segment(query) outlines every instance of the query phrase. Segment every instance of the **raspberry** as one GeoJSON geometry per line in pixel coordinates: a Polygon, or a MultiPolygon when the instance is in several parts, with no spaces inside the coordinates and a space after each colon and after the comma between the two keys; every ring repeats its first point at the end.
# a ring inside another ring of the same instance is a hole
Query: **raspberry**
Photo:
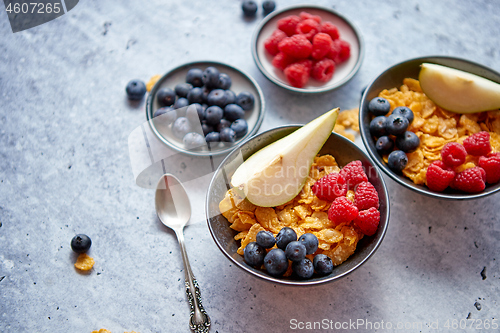
{"type": "Polygon", "coordinates": [[[294,15],[291,15],[286,17],[279,20],[278,19],[277,25],[278,29],[279,29],[287,34],[287,36],[291,36],[295,34],[297,25],[301,20],[298,16],[294,15]]]}
{"type": "Polygon", "coordinates": [[[304,59],[302,60],[296,61],[296,63],[301,64],[305,66],[306,70],[308,73],[309,76],[313,66],[313,61],[309,59],[304,59]]]}
{"type": "Polygon", "coordinates": [[[340,35],[339,34],[338,28],[332,23],[330,22],[323,22],[320,26],[319,32],[329,34],[333,41],[334,40],[338,39],[340,35]]]}
{"type": "Polygon", "coordinates": [[[300,13],[299,16],[302,19],[300,20],[312,19],[316,21],[317,23],[321,23],[321,17],[316,15],[313,15],[307,12],[304,11],[300,13]]]}
{"type": "Polygon", "coordinates": [[[428,166],[426,173],[427,185],[430,190],[440,192],[444,191],[450,184],[453,180],[455,176],[454,170],[450,168],[442,161],[435,161],[428,166]]]}
{"type": "Polygon", "coordinates": [[[487,156],[480,156],[478,165],[485,170],[486,174],[486,182],[490,184],[497,183],[500,179],[500,153],[492,153],[487,156]]]}
{"type": "Polygon", "coordinates": [[[467,152],[463,145],[459,143],[455,142],[450,142],[445,144],[441,151],[442,161],[448,166],[453,167],[458,166],[464,163],[466,158],[467,152]]]}
{"type": "Polygon", "coordinates": [[[296,33],[299,34],[304,35],[308,40],[312,40],[315,34],[319,33],[319,24],[316,20],[312,19],[306,19],[297,24],[296,29],[296,33]]]}
{"type": "Polygon", "coordinates": [[[272,60],[272,64],[274,67],[283,71],[285,68],[295,62],[296,62],[296,59],[287,55],[283,52],[279,52],[272,60]]]}
{"type": "Polygon", "coordinates": [[[485,188],[485,182],[486,174],[485,170],[480,167],[474,167],[465,170],[457,174],[451,183],[450,186],[455,189],[470,193],[477,193],[483,191],[485,188]]]}
{"type": "Polygon", "coordinates": [[[340,173],[345,179],[348,185],[348,189],[352,189],[358,184],[365,181],[368,181],[367,175],[365,173],[361,161],[358,160],[350,162],[341,169],[340,173]]]}
{"type": "Polygon", "coordinates": [[[330,51],[333,45],[333,41],[332,39],[328,34],[324,33],[318,33],[313,37],[312,46],[313,46],[311,55],[314,59],[319,60],[324,58],[330,51]]]}
{"type": "Polygon", "coordinates": [[[482,131],[477,133],[470,136],[464,140],[463,144],[468,154],[475,156],[484,156],[488,154],[491,150],[490,138],[490,134],[486,131],[482,131]]]}
{"type": "Polygon", "coordinates": [[[339,64],[347,60],[350,56],[350,44],[346,41],[339,38],[334,40],[333,41],[333,45],[332,49],[328,55],[327,55],[330,59],[334,60],[336,64],[339,64]]]}
{"type": "Polygon", "coordinates": [[[332,78],[335,71],[335,62],[330,59],[326,58],[316,62],[313,67],[311,72],[311,76],[315,79],[321,82],[326,82],[330,80],[332,78]]]}
{"type": "Polygon", "coordinates": [[[294,36],[284,38],[278,45],[279,50],[284,53],[292,57],[299,59],[307,58],[311,55],[312,49],[312,45],[310,41],[303,35],[292,35],[294,36]]]}
{"type": "Polygon", "coordinates": [[[265,40],[264,45],[265,49],[272,55],[274,56],[279,53],[278,45],[280,41],[287,37],[287,35],[282,31],[278,29],[274,31],[272,35],[265,40]]]}
{"type": "Polygon", "coordinates": [[[362,233],[368,236],[374,235],[378,227],[380,220],[380,212],[376,208],[372,207],[370,209],[364,210],[359,211],[358,216],[354,219],[353,223],[359,228],[362,233]]]}
{"type": "Polygon", "coordinates": [[[354,203],[359,210],[365,210],[373,207],[375,208],[379,208],[379,200],[378,193],[374,187],[370,182],[366,181],[360,183],[356,186],[354,203]]]}
{"type": "Polygon", "coordinates": [[[332,201],[338,197],[345,196],[347,192],[347,187],[346,182],[343,176],[337,173],[330,173],[317,181],[312,187],[313,192],[319,199],[328,201],[332,201]]]}
{"type": "Polygon", "coordinates": [[[300,88],[304,87],[307,83],[309,78],[309,72],[307,66],[301,63],[297,62],[290,65],[285,68],[284,73],[287,79],[291,85],[295,87],[300,88]]]}
{"type": "Polygon", "coordinates": [[[358,214],[358,209],[348,198],[341,196],[343,197],[337,197],[332,203],[328,211],[328,216],[329,220],[333,222],[336,225],[349,222],[356,218],[358,214]]]}

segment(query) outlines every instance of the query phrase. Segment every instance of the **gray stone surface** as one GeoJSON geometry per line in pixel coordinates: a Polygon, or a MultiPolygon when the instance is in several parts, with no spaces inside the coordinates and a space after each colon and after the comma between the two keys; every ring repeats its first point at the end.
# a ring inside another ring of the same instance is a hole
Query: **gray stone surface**
{"type": "MultiPolygon", "coordinates": [[[[242,19],[239,1],[82,1],[69,13],[46,24],[13,35],[3,6],[0,12],[0,332],[87,332],[104,327],[113,332],[188,332],[188,307],[184,293],[182,263],[174,234],[161,225],[154,214],[154,192],[136,186],[131,171],[127,143],[128,134],[145,120],[143,103],[136,105],[127,102],[123,88],[131,78],[149,79],[189,60],[221,60],[251,73],[265,92],[268,111],[261,130],[288,123],[303,123],[336,105],[343,109],[358,107],[360,92],[382,69],[407,58],[434,54],[460,56],[500,71],[498,43],[500,2],[494,1],[394,1],[314,1],[337,10],[353,21],[362,32],[367,49],[360,72],[347,84],[334,92],[316,96],[291,95],[269,82],[258,70],[251,57],[250,39],[261,15],[255,21],[242,19]],[[79,274],[73,266],[76,257],[68,246],[75,233],[86,233],[94,240],[89,254],[97,261],[89,275],[79,274]]],[[[203,177],[197,187],[188,188],[195,214],[185,232],[188,252],[202,292],[205,307],[212,319],[212,332],[295,332],[292,322],[345,322],[362,320],[376,323],[423,323],[411,332],[432,332],[431,323],[439,322],[439,332],[456,331],[443,325],[468,319],[499,322],[499,246],[500,230],[498,194],[478,201],[453,202],[436,200],[413,193],[386,179],[391,196],[391,218],[388,232],[378,252],[361,268],[340,281],[304,289],[275,285],[253,278],[229,263],[213,242],[204,221],[204,198],[209,179],[203,177]]],[[[169,170],[178,174],[186,171],[180,163],[169,170]]],[[[187,158],[187,169],[195,167],[195,159],[187,158]]],[[[375,331],[360,325],[358,331],[375,331]]],[[[345,331],[357,331],[344,323],[345,331]]],[[[278,8],[285,6],[285,1],[278,1],[278,8]]]]}

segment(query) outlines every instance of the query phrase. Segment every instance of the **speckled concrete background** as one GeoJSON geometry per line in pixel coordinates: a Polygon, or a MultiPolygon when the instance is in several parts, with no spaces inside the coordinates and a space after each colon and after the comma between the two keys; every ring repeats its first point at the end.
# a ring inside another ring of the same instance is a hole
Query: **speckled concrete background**
{"type": "MultiPolygon", "coordinates": [[[[310,97],[291,95],[269,82],[258,70],[251,57],[250,38],[261,16],[251,21],[242,19],[239,1],[81,1],[71,12],[46,24],[13,35],[3,5],[0,11],[0,332],[88,332],[104,327],[113,332],[188,332],[188,308],[183,286],[182,263],[175,236],[157,221],[154,210],[154,192],[136,186],[131,172],[127,143],[128,134],[145,120],[143,104],[128,104],[123,88],[131,78],[148,79],[188,60],[222,60],[251,74],[265,91],[267,114],[261,130],[288,123],[303,123],[336,105],[343,109],[358,107],[361,89],[386,67],[408,58],[434,54],[459,56],[499,70],[500,3],[495,1],[368,0],[314,1],[319,4],[334,8],[352,20],[363,33],[366,49],[363,65],[352,81],[334,92],[310,97]],[[78,274],[73,267],[75,256],[68,245],[75,233],[86,233],[94,240],[90,253],[97,262],[89,275],[78,274]]],[[[322,321],[345,322],[363,320],[373,323],[423,323],[422,328],[408,331],[434,331],[430,325],[439,322],[440,332],[457,331],[443,325],[468,319],[467,324],[499,320],[499,252],[500,226],[498,194],[478,201],[457,202],[441,201],[414,194],[386,178],[391,197],[391,219],[386,237],[378,252],[364,266],[340,281],[309,288],[294,288],[271,284],[252,277],[232,265],[217,249],[204,222],[204,198],[209,179],[202,178],[198,187],[188,189],[195,210],[191,225],[185,229],[188,252],[202,292],[205,307],[212,319],[212,332],[276,332],[299,331],[290,323],[322,321]]],[[[191,157],[173,167],[170,171],[179,174],[197,166],[191,157]]],[[[375,331],[351,326],[339,331],[375,331]]],[[[278,1],[278,7],[285,7],[285,1],[278,1]]]]}

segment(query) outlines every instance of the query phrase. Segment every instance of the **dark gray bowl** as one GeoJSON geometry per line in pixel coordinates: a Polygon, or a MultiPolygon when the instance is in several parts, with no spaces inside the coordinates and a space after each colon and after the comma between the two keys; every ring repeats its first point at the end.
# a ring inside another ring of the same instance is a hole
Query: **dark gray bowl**
{"type": "Polygon", "coordinates": [[[367,261],[380,245],[388,227],[389,215],[389,200],[387,190],[383,179],[368,157],[352,142],[333,132],[319,153],[333,155],[341,167],[354,160],[361,160],[370,181],[379,193],[381,221],[376,234],[370,237],[365,237],[360,241],[354,254],[343,263],[335,268],[331,274],[323,277],[317,277],[306,280],[299,280],[292,277],[278,278],[269,275],[265,272],[247,265],[237,251],[240,243],[233,239],[237,232],[229,227],[230,223],[221,214],[219,210],[219,202],[223,199],[226,192],[230,187],[229,182],[232,175],[241,163],[241,155],[245,160],[260,149],[289,134],[301,126],[295,125],[289,125],[275,128],[257,135],[240,145],[227,156],[216,171],[208,188],[206,203],[206,210],[208,226],[214,240],[219,248],[234,264],[250,274],[271,282],[292,285],[314,285],[338,279],[348,274],[367,261]]]}
{"type": "Polygon", "coordinates": [[[484,197],[492,194],[500,190],[500,183],[492,185],[487,185],[483,192],[475,194],[469,194],[449,188],[443,192],[436,192],[432,191],[423,185],[416,185],[409,179],[392,171],[377,152],[375,148],[375,144],[376,140],[370,135],[369,126],[371,116],[368,110],[368,104],[370,100],[377,96],[384,89],[388,89],[401,86],[404,78],[411,78],[418,79],[420,69],[420,65],[424,62],[437,64],[454,68],[475,74],[496,82],[500,83],[500,73],[496,72],[491,69],[476,63],[463,59],[445,56],[431,56],[412,59],[399,63],[387,69],[369,84],[363,94],[359,109],[360,129],[362,140],[366,147],[370,157],[378,167],[382,169],[386,174],[398,183],[421,194],[441,199],[458,200],[474,199],[484,197]]]}

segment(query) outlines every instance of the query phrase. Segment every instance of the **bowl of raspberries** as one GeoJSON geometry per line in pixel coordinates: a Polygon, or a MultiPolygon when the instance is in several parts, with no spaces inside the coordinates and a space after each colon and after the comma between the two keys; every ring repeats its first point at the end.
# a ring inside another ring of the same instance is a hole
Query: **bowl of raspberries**
{"type": "Polygon", "coordinates": [[[263,120],[265,105],[263,94],[255,80],[245,73],[234,67],[223,63],[212,61],[200,61],[188,63],[177,67],[168,72],[156,83],[148,97],[146,104],[146,117],[152,130],[159,139],[168,146],[176,150],[190,155],[199,156],[220,155],[228,152],[233,149],[235,145],[257,132],[263,120]]]}
{"type": "Polygon", "coordinates": [[[330,91],[339,87],[351,79],[359,69],[364,55],[363,41],[358,30],[349,20],[333,10],[325,7],[313,5],[299,5],[285,8],[270,14],[262,21],[254,34],[252,42],[252,52],[254,60],[262,73],[270,80],[277,85],[292,91],[302,93],[320,93],[330,91]]]}

